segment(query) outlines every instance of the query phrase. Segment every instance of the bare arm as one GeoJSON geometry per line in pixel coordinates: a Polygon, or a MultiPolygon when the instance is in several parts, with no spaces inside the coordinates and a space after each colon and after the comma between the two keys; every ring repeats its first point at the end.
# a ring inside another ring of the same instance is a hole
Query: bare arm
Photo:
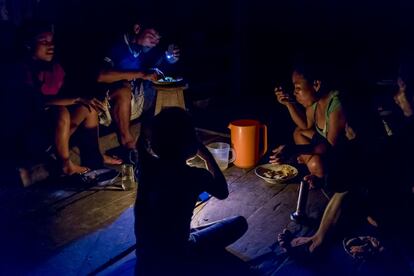
{"type": "Polygon", "coordinates": [[[308,127],[307,117],[306,115],[300,107],[295,103],[287,103],[286,106],[292,119],[297,126],[301,129],[307,129],[308,127]]]}
{"type": "Polygon", "coordinates": [[[101,111],[105,110],[105,108],[104,104],[95,98],[89,99],[82,98],[78,97],[79,98],[51,98],[47,100],[46,99],[45,105],[48,106],[68,106],[77,104],[82,105],[86,107],[91,111],[93,108],[97,111],[101,111]]]}
{"type": "Polygon", "coordinates": [[[298,103],[293,100],[291,95],[285,93],[282,87],[276,87],[274,91],[278,102],[283,105],[286,106],[292,119],[297,126],[301,129],[306,129],[307,127],[307,122],[306,115],[303,111],[298,105],[298,103]]]}
{"type": "Polygon", "coordinates": [[[344,198],[347,196],[348,192],[345,192],[341,193],[335,193],[330,200],[326,208],[322,217],[320,225],[315,235],[321,237],[323,241],[324,240],[329,231],[335,226],[340,216],[342,211],[344,198]]]}
{"type": "Polygon", "coordinates": [[[227,183],[225,178],[219,167],[214,159],[212,155],[205,146],[200,143],[199,149],[197,155],[205,161],[207,165],[207,170],[212,174],[213,178],[213,183],[209,188],[207,192],[219,199],[224,199],[228,197],[229,193],[227,183]]]}
{"type": "Polygon", "coordinates": [[[152,80],[156,80],[156,75],[155,73],[149,74],[147,74],[141,71],[126,71],[106,70],[102,70],[99,74],[97,80],[98,82],[105,83],[112,83],[117,81],[124,80],[130,81],[136,79],[152,80]]]}
{"type": "Polygon", "coordinates": [[[61,106],[68,106],[76,104],[79,99],[80,98],[51,98],[46,100],[45,105],[52,106],[52,105],[61,106]]]}
{"type": "Polygon", "coordinates": [[[345,133],[346,122],[346,118],[342,108],[338,108],[340,109],[336,110],[330,114],[329,118],[327,139],[330,144],[334,146],[337,142],[339,137],[345,133]]]}

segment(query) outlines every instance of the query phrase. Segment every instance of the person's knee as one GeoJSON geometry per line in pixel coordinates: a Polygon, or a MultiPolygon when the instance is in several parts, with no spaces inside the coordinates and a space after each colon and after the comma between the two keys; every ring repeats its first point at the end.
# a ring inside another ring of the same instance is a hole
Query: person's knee
{"type": "Polygon", "coordinates": [[[323,177],[324,173],[324,171],[321,159],[319,156],[315,155],[313,155],[307,163],[307,167],[310,173],[318,177],[323,177]]]}
{"type": "Polygon", "coordinates": [[[239,228],[242,234],[243,234],[247,231],[248,227],[248,223],[245,217],[243,216],[238,216],[237,218],[237,222],[239,226],[239,228]]]}
{"type": "Polygon", "coordinates": [[[298,127],[296,127],[293,133],[293,137],[295,144],[299,144],[303,143],[303,136],[300,128],[298,127]]]}
{"type": "Polygon", "coordinates": [[[248,223],[245,217],[243,216],[233,216],[235,217],[231,217],[228,219],[230,224],[232,224],[234,228],[239,234],[241,236],[247,231],[248,227],[248,223]]]}
{"type": "Polygon", "coordinates": [[[68,109],[64,106],[56,106],[55,108],[54,106],[54,111],[56,118],[57,124],[61,126],[62,126],[70,125],[70,113],[68,109]]]}
{"type": "Polygon", "coordinates": [[[88,119],[96,119],[98,118],[98,114],[97,110],[93,108],[89,109],[83,106],[80,108],[82,108],[82,112],[85,112],[87,120],[88,119]]]}

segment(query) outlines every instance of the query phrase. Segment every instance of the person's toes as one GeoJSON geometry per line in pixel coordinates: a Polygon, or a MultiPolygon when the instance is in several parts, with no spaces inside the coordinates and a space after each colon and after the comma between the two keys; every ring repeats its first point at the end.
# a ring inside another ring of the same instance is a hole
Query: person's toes
{"type": "Polygon", "coordinates": [[[285,248],[289,246],[291,241],[293,237],[291,232],[289,230],[285,229],[280,233],[278,235],[277,240],[279,244],[279,246],[285,248]]]}
{"type": "Polygon", "coordinates": [[[82,174],[86,173],[91,170],[90,169],[86,167],[76,166],[78,167],[74,167],[68,170],[63,170],[64,174],[67,175],[71,176],[72,175],[78,174],[82,174]]]}
{"type": "Polygon", "coordinates": [[[104,154],[103,157],[104,164],[111,165],[119,165],[123,163],[123,160],[114,156],[114,157],[104,154]]]}

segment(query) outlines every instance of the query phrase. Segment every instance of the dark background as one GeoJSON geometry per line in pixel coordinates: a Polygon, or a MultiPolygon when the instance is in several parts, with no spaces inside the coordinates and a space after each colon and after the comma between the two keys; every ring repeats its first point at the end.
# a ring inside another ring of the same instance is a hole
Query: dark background
{"type": "Polygon", "coordinates": [[[330,66],[335,74],[338,88],[344,91],[349,103],[355,105],[355,110],[364,109],[374,95],[382,93],[384,89],[374,86],[375,82],[382,79],[395,79],[399,62],[404,53],[410,50],[412,44],[414,16],[412,1],[308,1],[304,0],[274,1],[255,0],[243,1],[230,0],[192,1],[186,0],[172,1],[156,0],[148,1],[118,0],[90,1],[72,0],[31,0],[6,0],[9,13],[9,21],[2,21],[2,52],[6,59],[13,40],[13,30],[27,19],[37,18],[55,23],[58,54],[72,83],[84,93],[94,93],[93,80],[106,49],[112,39],[134,18],[140,18],[157,26],[163,37],[160,47],[165,47],[170,43],[178,43],[183,53],[175,74],[182,75],[189,82],[190,88],[187,92],[189,107],[195,102],[194,111],[198,115],[197,102],[207,99],[207,109],[199,115],[200,123],[213,128],[224,129],[229,120],[246,117],[259,119],[266,122],[283,124],[288,118],[284,108],[276,103],[273,93],[274,85],[289,83],[292,62],[298,56],[310,56],[330,66]]]}

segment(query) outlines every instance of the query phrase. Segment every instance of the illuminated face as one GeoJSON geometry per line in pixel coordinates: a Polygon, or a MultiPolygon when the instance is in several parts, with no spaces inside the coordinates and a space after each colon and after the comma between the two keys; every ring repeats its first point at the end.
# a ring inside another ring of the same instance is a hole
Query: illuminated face
{"type": "Polygon", "coordinates": [[[400,108],[403,111],[404,115],[408,117],[413,115],[413,109],[409,99],[407,99],[406,91],[407,87],[404,81],[400,78],[398,78],[397,82],[399,89],[397,93],[393,97],[395,102],[400,108]]]}
{"type": "Polygon", "coordinates": [[[38,60],[49,62],[53,59],[54,53],[54,48],[53,33],[51,32],[46,32],[39,34],[36,38],[34,51],[33,55],[33,59],[38,60]]]}
{"type": "Polygon", "coordinates": [[[139,36],[138,40],[138,44],[144,47],[152,48],[156,46],[157,46],[160,41],[161,36],[159,34],[155,29],[145,29],[139,36]]]}
{"type": "Polygon", "coordinates": [[[294,71],[292,75],[292,80],[294,87],[294,95],[296,99],[299,103],[305,107],[311,106],[316,100],[317,100],[315,96],[316,92],[315,89],[309,81],[305,79],[303,75],[295,71],[294,71]]]}

